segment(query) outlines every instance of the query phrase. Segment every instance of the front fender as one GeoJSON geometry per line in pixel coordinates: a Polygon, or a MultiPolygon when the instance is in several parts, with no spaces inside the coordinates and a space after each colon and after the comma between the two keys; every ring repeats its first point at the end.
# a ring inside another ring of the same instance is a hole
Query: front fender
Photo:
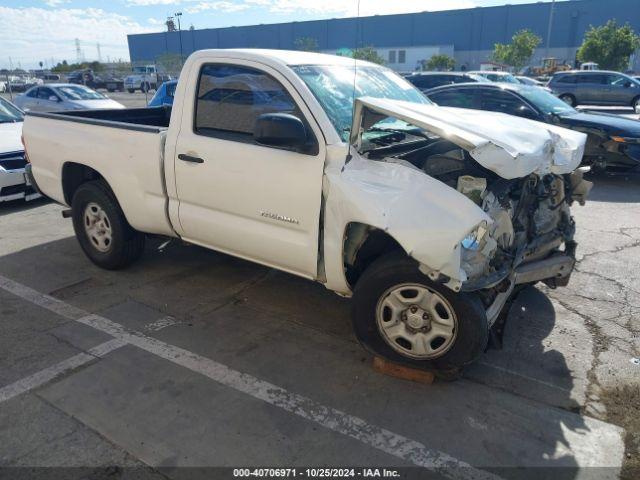
{"type": "Polygon", "coordinates": [[[356,154],[341,170],[328,169],[325,173],[324,248],[325,270],[328,288],[347,294],[350,289],[344,277],[343,248],[343,236],[347,225],[352,222],[358,222],[383,230],[397,241],[408,254],[420,263],[424,271],[435,277],[442,274],[451,278],[457,286],[467,278],[460,266],[460,241],[482,222],[491,223],[490,217],[467,197],[416,168],[389,162],[367,160],[356,154]]]}

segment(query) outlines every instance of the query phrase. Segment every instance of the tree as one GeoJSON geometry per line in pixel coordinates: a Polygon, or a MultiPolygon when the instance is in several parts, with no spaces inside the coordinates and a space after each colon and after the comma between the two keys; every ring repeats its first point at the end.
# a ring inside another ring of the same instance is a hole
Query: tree
{"type": "Polygon", "coordinates": [[[493,60],[516,68],[517,69],[524,67],[528,62],[536,49],[542,41],[540,37],[536,35],[528,29],[517,31],[513,36],[510,44],[504,44],[496,43],[494,46],[494,51],[492,55],[493,60]]]}
{"type": "Polygon", "coordinates": [[[429,60],[422,62],[423,68],[427,70],[448,71],[453,70],[455,66],[455,60],[449,56],[445,54],[437,54],[432,56],[429,60]]]}
{"type": "Polygon", "coordinates": [[[379,64],[384,66],[385,62],[383,57],[379,55],[375,49],[370,46],[358,48],[353,51],[352,57],[355,59],[365,60],[370,62],[379,64]]]}
{"type": "Polygon", "coordinates": [[[618,26],[615,20],[609,20],[605,25],[598,27],[591,26],[585,35],[583,42],[577,53],[577,57],[580,62],[595,62],[599,64],[600,68],[608,70],[624,71],[628,68],[629,58],[640,46],[640,38],[633,30],[629,24],[622,26],[618,26]]]}
{"type": "Polygon", "coordinates": [[[319,48],[317,39],[312,37],[298,37],[294,42],[295,48],[300,51],[317,52],[319,48]]]}

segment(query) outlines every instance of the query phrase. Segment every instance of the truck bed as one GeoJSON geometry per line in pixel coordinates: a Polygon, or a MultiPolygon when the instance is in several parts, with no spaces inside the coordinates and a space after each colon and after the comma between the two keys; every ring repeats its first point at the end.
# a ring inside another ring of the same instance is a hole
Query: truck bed
{"type": "Polygon", "coordinates": [[[158,132],[168,128],[171,114],[171,106],[161,106],[159,107],[152,107],[121,109],[87,110],[77,110],[57,112],[28,112],[27,115],[97,125],[115,128],[119,128],[142,131],[158,132]]]}
{"type": "Polygon", "coordinates": [[[130,225],[139,231],[171,236],[173,231],[166,214],[167,199],[164,175],[164,147],[171,109],[163,107],[150,108],[99,110],[78,110],[53,113],[27,112],[23,128],[24,139],[32,165],[33,174],[41,191],[47,196],[60,203],[70,205],[73,197],[66,194],[64,188],[73,176],[69,172],[79,168],[88,168],[98,173],[112,189],[130,225]]]}

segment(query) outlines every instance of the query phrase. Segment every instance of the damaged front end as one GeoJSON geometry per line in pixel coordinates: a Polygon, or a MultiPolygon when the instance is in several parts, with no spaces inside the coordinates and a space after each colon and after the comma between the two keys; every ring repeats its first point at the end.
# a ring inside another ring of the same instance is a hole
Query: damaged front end
{"type": "MultiPolygon", "coordinates": [[[[490,325],[494,322],[516,286],[542,281],[553,288],[567,284],[575,263],[575,225],[569,209],[573,202],[584,203],[592,184],[583,179],[583,170],[576,170],[582,158],[586,138],[584,134],[501,114],[452,109],[380,99],[361,99],[357,101],[351,140],[354,152],[343,171],[347,173],[342,182],[367,169],[360,162],[364,160],[384,164],[392,185],[398,177],[395,194],[388,197],[389,205],[385,215],[419,215],[414,209],[397,209],[399,204],[421,201],[435,202],[437,206],[423,206],[425,218],[414,222],[411,230],[403,230],[408,222],[395,222],[388,218],[383,226],[420,265],[422,271],[435,281],[445,284],[455,291],[476,291],[484,303],[490,325]],[[407,192],[409,182],[430,192],[421,194],[407,192]],[[437,186],[418,176],[438,180],[437,186]],[[433,238],[427,242],[416,235],[433,238]]],[[[364,178],[362,172],[357,179],[369,185],[372,180],[364,178]]]]}

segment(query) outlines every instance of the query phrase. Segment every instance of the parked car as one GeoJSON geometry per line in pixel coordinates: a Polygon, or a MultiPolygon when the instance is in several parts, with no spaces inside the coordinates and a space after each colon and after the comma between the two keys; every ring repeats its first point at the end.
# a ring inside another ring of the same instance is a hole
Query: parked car
{"type": "Polygon", "coordinates": [[[0,203],[3,202],[21,199],[31,200],[40,196],[31,186],[26,184],[25,177],[25,168],[26,162],[21,137],[24,117],[23,112],[10,102],[0,96],[0,203]]]}
{"type": "Polygon", "coordinates": [[[171,80],[173,81],[164,82],[157,91],[147,106],[151,107],[155,106],[172,105],[174,97],[177,84],[177,80],[171,80]]]}
{"type": "Polygon", "coordinates": [[[0,81],[0,93],[3,93],[7,91],[7,86],[6,82],[2,81],[0,81]]]}
{"type": "Polygon", "coordinates": [[[61,78],[62,77],[58,74],[44,74],[42,78],[43,82],[46,83],[56,82],[60,82],[61,78]]]}
{"type": "Polygon", "coordinates": [[[469,73],[481,76],[492,82],[500,82],[517,84],[521,83],[515,76],[508,72],[500,71],[471,71],[469,73]]]}
{"type": "Polygon", "coordinates": [[[552,92],[550,88],[545,85],[546,84],[540,81],[529,77],[523,76],[516,76],[515,78],[522,84],[524,85],[533,86],[544,89],[545,90],[549,92],[552,92]]]}
{"type": "Polygon", "coordinates": [[[50,113],[27,112],[24,134],[29,159],[28,174],[46,195],[69,207],[79,245],[91,261],[107,270],[127,267],[142,255],[146,233],[177,238],[317,281],[343,296],[353,296],[353,325],[360,342],[378,355],[419,367],[431,366],[449,374],[478,357],[485,349],[490,331],[516,286],[543,281],[552,286],[566,285],[574,265],[575,244],[569,206],[576,200],[583,202],[589,187],[578,170],[586,138],[582,133],[497,113],[446,109],[434,105],[418,90],[387,67],[343,57],[295,50],[198,50],[187,59],[178,82],[173,110],[157,108],[50,113]]]}
{"type": "Polygon", "coordinates": [[[81,109],[121,109],[125,108],[123,105],[94,90],[82,85],[57,83],[59,84],[48,84],[44,86],[33,87],[23,94],[16,97],[15,102],[19,107],[25,111],[55,111],[81,109]]]}
{"type": "Polygon", "coordinates": [[[133,67],[133,74],[126,77],[124,81],[124,87],[129,93],[133,93],[137,90],[144,92],[157,89],[163,82],[171,80],[170,76],[159,73],[155,65],[133,67]]]}
{"type": "Polygon", "coordinates": [[[10,86],[12,92],[23,92],[35,85],[39,85],[43,83],[43,80],[31,77],[21,76],[14,76],[9,78],[9,84],[7,87],[8,90],[10,86]]]}
{"type": "Polygon", "coordinates": [[[403,77],[422,91],[425,91],[438,86],[458,83],[473,82],[487,82],[488,80],[481,76],[464,72],[415,72],[403,77]]]}
{"type": "Polygon", "coordinates": [[[95,75],[93,71],[89,69],[82,71],[74,72],[68,76],[68,82],[71,83],[84,85],[95,90],[101,89],[105,89],[110,92],[119,91],[124,91],[124,81],[111,75],[101,76],[95,75]]]}
{"type": "Polygon", "coordinates": [[[596,169],[621,170],[633,169],[640,167],[640,121],[610,114],[580,112],[553,95],[536,87],[511,84],[467,84],[436,88],[426,93],[428,97],[439,105],[501,112],[571,129],[588,134],[588,139],[583,163],[596,169]]]}
{"type": "Polygon", "coordinates": [[[582,64],[581,63],[579,70],[584,71],[588,71],[599,70],[599,64],[594,62],[586,62],[582,64]]]}
{"type": "Polygon", "coordinates": [[[571,71],[557,73],[552,77],[548,85],[557,96],[570,105],[574,106],[583,104],[594,105],[621,106],[631,106],[640,114],[640,81],[621,73],[610,71],[571,71]]]}

